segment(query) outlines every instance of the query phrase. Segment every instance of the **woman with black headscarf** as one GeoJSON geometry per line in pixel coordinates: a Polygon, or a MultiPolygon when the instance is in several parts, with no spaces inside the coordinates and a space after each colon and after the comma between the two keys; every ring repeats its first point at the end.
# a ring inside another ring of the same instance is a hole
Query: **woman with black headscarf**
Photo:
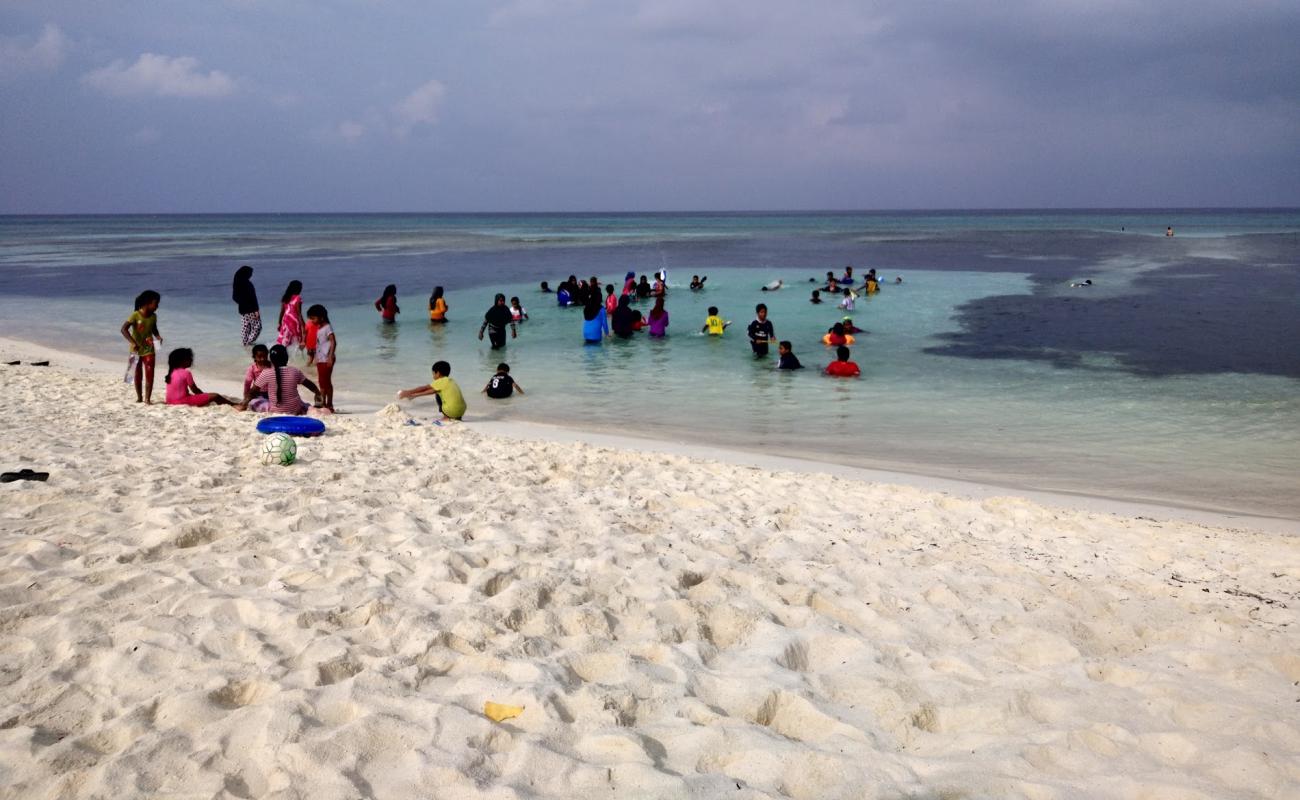
{"type": "Polygon", "coordinates": [[[627,294],[620,297],[620,298],[612,319],[611,326],[613,333],[621,338],[630,338],[634,332],[635,315],[630,305],[630,298],[627,294]]]}
{"type": "Polygon", "coordinates": [[[483,323],[478,334],[479,341],[483,338],[486,329],[491,343],[491,349],[499,349],[505,346],[506,340],[505,333],[506,325],[510,327],[512,339],[517,336],[517,328],[504,294],[497,293],[495,297],[494,303],[485,314],[483,323]]]}
{"type": "Polygon", "coordinates": [[[244,265],[237,270],[233,278],[232,297],[242,318],[242,345],[247,346],[254,344],[262,331],[262,325],[256,292],[251,280],[254,271],[251,266],[244,265]]]}

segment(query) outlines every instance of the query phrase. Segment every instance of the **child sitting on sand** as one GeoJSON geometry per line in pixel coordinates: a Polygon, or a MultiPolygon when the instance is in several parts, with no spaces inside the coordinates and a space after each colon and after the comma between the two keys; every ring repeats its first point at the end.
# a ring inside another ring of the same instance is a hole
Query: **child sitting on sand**
{"type": "Polygon", "coordinates": [[[719,315],[719,309],[715,306],[708,307],[708,314],[701,332],[716,336],[721,336],[725,330],[731,323],[730,321],[723,321],[719,315]]]}
{"type": "Polygon", "coordinates": [[[837,360],[828,365],[824,374],[837,377],[856,377],[860,376],[860,370],[857,364],[850,360],[850,351],[848,347],[840,345],[837,349],[837,360]]]}
{"type": "MultiPolygon", "coordinates": [[[[278,344],[271,347],[268,354],[271,366],[260,373],[253,382],[253,386],[264,394],[268,401],[268,411],[279,414],[300,415],[307,413],[309,406],[299,397],[298,386],[304,386],[314,393],[316,402],[321,402],[319,388],[312,382],[296,367],[288,366],[289,355],[287,348],[283,345],[278,344]]],[[[245,393],[242,405],[247,407],[253,398],[250,390],[245,393]]]]}
{"type": "Polygon", "coordinates": [[[482,391],[489,397],[495,399],[503,399],[509,397],[517,390],[521,395],[525,394],[524,390],[509,374],[510,369],[508,364],[503,362],[498,365],[496,373],[491,377],[482,391]]]}
{"type": "Polygon", "coordinates": [[[430,384],[400,391],[397,399],[409,399],[434,394],[444,420],[461,420],[467,409],[467,405],[459,386],[450,376],[450,364],[445,361],[437,361],[432,366],[433,379],[430,384]]]}
{"type": "Polygon", "coordinates": [[[166,389],[166,404],[171,405],[205,406],[210,404],[223,405],[233,405],[234,401],[219,394],[202,392],[195,383],[190,370],[193,363],[193,351],[188,348],[178,348],[169,353],[168,362],[169,371],[165,377],[166,389]]]}
{"type": "Polygon", "coordinates": [[[268,347],[260,343],[252,347],[252,356],[253,362],[249,367],[246,373],[243,386],[245,396],[250,398],[247,403],[240,405],[256,412],[266,411],[269,407],[269,403],[265,395],[255,385],[255,381],[260,374],[271,366],[269,359],[268,347]]]}

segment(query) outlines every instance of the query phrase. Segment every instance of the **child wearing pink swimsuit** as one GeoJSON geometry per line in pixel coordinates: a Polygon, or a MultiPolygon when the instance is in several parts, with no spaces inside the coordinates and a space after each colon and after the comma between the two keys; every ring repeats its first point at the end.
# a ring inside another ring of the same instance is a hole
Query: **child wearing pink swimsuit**
{"type": "Polygon", "coordinates": [[[178,348],[170,353],[168,359],[169,370],[165,379],[166,387],[165,399],[167,404],[174,405],[205,406],[210,404],[225,405],[234,403],[220,394],[201,392],[194,381],[190,368],[193,363],[193,352],[188,348],[178,348]]]}

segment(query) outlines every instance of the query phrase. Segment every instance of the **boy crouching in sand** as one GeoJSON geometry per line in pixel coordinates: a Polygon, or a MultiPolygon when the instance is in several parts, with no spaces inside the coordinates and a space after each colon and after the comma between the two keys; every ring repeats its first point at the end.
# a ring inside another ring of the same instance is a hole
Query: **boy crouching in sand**
{"type": "Polygon", "coordinates": [[[458,384],[450,378],[450,364],[445,361],[437,361],[432,366],[433,379],[430,384],[403,390],[398,393],[398,399],[409,399],[430,394],[435,394],[443,420],[461,420],[467,408],[466,402],[458,384]]]}

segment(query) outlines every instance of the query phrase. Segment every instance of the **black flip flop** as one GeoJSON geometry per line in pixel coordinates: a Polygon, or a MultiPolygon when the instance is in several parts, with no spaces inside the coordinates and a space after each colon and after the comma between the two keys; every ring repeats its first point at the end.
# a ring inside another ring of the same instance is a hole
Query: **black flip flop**
{"type": "Polygon", "coordinates": [[[6,362],[5,366],[14,366],[21,365],[21,361],[14,361],[6,362]]]}
{"type": "Polygon", "coordinates": [[[29,361],[29,365],[32,366],[45,367],[50,365],[50,363],[47,359],[46,361],[30,362],[29,361]]]}
{"type": "Polygon", "coordinates": [[[17,472],[7,472],[0,475],[0,482],[12,482],[20,480],[40,481],[42,482],[47,480],[49,476],[49,472],[38,472],[25,468],[17,472]]]}

